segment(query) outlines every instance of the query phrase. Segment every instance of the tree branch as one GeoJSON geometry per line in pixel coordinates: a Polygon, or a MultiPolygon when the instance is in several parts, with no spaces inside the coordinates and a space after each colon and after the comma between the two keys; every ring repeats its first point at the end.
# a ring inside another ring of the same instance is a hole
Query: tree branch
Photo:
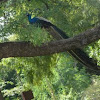
{"type": "Polygon", "coordinates": [[[9,0],[7,0],[0,0],[0,2],[5,2],[9,0]]]}
{"type": "Polygon", "coordinates": [[[10,42],[0,43],[0,58],[3,59],[1,58],[14,57],[27,57],[42,56],[48,55],[56,53],[62,52],[73,49],[77,48],[81,48],[99,39],[100,39],[100,26],[92,29],[87,30],[87,31],[76,36],[68,39],[65,39],[57,41],[53,41],[47,44],[43,44],[40,46],[32,46],[34,45],[29,42],[10,42]]]}

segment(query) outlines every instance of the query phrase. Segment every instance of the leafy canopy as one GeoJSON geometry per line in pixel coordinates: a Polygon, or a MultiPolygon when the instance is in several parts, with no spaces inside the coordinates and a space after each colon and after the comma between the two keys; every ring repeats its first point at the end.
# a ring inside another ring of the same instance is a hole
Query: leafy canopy
{"type": "MultiPolygon", "coordinates": [[[[45,0],[8,0],[8,1],[4,3],[0,2],[0,42],[13,41],[30,41],[35,45],[40,45],[47,42],[52,41],[53,39],[48,33],[46,30],[40,28],[36,28],[34,25],[30,25],[27,18],[26,14],[28,13],[32,13],[32,17],[36,16],[41,17],[43,17],[49,20],[54,24],[61,29],[66,32],[67,35],[72,36],[73,36],[82,32],[99,24],[100,22],[100,12],[99,14],[100,8],[100,1],[98,0],[45,0]]],[[[33,89],[33,84],[39,86],[35,87],[34,87],[37,91],[40,84],[41,83],[44,87],[46,89],[40,89],[41,93],[45,93],[40,95],[39,95],[39,92],[35,92],[35,96],[41,100],[41,96],[47,98],[51,98],[49,97],[55,98],[50,94],[53,93],[57,96],[59,93],[59,97],[63,100],[61,97],[68,98],[71,100],[81,97],[81,94],[86,87],[90,84],[89,76],[85,73],[84,68],[80,71],[76,70],[78,69],[72,67],[77,67],[77,61],[74,60],[66,53],[62,54],[54,54],[54,55],[30,58],[12,58],[4,59],[0,62],[0,66],[3,71],[3,66],[7,66],[7,69],[12,68],[10,70],[14,69],[19,76],[21,80],[22,84],[18,81],[20,87],[23,84],[24,88],[29,88],[29,87],[33,89]],[[52,81],[47,79],[51,77],[52,77],[52,81]],[[49,85],[48,81],[51,82],[52,86],[49,85]],[[50,88],[53,87],[53,89],[50,88]],[[54,82],[53,80],[54,77],[54,82]],[[38,95],[40,96],[39,98],[38,95]]],[[[93,57],[98,60],[98,64],[100,65],[99,48],[100,41],[97,42],[92,44],[85,49],[90,56],[93,57]]],[[[6,73],[4,77],[7,77],[6,73]]]]}

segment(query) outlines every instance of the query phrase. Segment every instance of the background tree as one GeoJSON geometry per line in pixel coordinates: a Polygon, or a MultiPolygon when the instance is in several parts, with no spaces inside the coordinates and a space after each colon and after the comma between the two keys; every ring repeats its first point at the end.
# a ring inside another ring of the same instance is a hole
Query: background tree
{"type": "MultiPolygon", "coordinates": [[[[100,1],[96,0],[94,4],[94,0],[77,0],[79,1],[73,0],[29,0],[31,1],[25,0],[9,0],[4,3],[5,2],[0,2],[0,40],[2,44],[2,42],[11,41],[30,41],[35,45],[41,45],[41,43],[44,43],[53,40],[46,30],[39,28],[34,27],[34,26],[29,24],[26,14],[28,12],[32,12],[33,17],[36,16],[44,17],[46,18],[63,30],[70,36],[75,36],[75,35],[88,29],[98,25],[100,22],[100,15],[99,11],[100,9],[99,4],[100,6],[100,1]]],[[[3,82],[8,81],[9,81],[13,82],[15,87],[13,87],[13,91],[10,87],[10,93],[9,90],[6,93],[3,89],[4,94],[8,96],[4,98],[7,100],[7,97],[16,94],[20,94],[19,91],[21,91],[31,89],[33,90],[35,97],[36,100],[42,100],[48,99],[58,100],[56,99],[62,100],[66,99],[73,100],[80,100],[84,91],[88,87],[91,82],[92,76],[91,76],[87,73],[86,73],[84,68],[78,70],[77,66],[83,67],[79,63],[66,53],[58,53],[60,54],[56,54],[48,56],[42,56],[26,58],[25,57],[21,58],[12,58],[2,59],[0,63],[1,70],[1,74],[0,78],[3,82]],[[10,73],[12,77],[8,80],[5,80],[10,77],[9,74],[10,73]],[[12,76],[15,75],[16,79],[12,76]],[[10,80],[13,78],[14,78],[14,80],[10,80]],[[7,73],[4,71],[7,70],[7,73]],[[11,72],[15,72],[16,73],[11,73],[11,72]]],[[[100,41],[98,41],[94,43],[83,49],[90,55],[90,56],[98,60],[98,65],[100,65],[99,60],[100,62],[99,55],[99,47],[100,41]]],[[[16,97],[12,100],[17,100],[16,97]]],[[[2,87],[6,89],[8,88],[4,87],[2,87]]]]}

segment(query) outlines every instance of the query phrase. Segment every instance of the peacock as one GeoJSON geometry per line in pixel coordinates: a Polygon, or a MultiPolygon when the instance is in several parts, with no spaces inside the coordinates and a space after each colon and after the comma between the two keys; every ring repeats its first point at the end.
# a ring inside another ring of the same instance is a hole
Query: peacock
{"type": "MultiPolygon", "coordinates": [[[[44,18],[40,17],[36,17],[32,18],[31,14],[27,14],[29,23],[31,24],[35,24],[36,26],[40,26],[42,28],[46,29],[54,38],[58,40],[63,39],[67,39],[70,37],[68,36],[67,36],[65,32],[64,32],[56,26],[54,25],[48,20],[44,18]]],[[[99,69],[100,67],[98,66],[97,65],[95,61],[94,63],[94,60],[90,58],[89,57],[82,49],[78,48],[75,48],[77,49],[67,51],[67,52],[82,64],[85,66],[88,71],[88,72],[98,74],[98,76],[100,72],[99,69]]]]}

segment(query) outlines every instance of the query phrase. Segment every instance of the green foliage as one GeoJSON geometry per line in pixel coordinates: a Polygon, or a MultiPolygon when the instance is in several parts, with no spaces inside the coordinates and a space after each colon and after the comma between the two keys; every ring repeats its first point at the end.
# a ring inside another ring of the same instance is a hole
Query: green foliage
{"type": "Polygon", "coordinates": [[[62,98],[59,100],[63,100],[65,97],[65,99],[74,100],[74,99],[76,100],[80,99],[80,98],[82,94],[82,93],[87,86],[88,88],[88,86],[91,82],[89,78],[89,75],[85,73],[85,71],[86,70],[82,69],[79,71],[75,65],[74,64],[74,63],[75,62],[71,61],[72,62],[68,61],[67,57],[68,57],[70,56],[65,57],[67,56],[62,55],[62,57],[60,57],[58,64],[58,68],[56,68],[56,72],[54,73],[58,72],[59,76],[58,74],[59,78],[58,81],[54,81],[56,82],[54,85],[57,95],[59,95],[58,99],[59,98],[62,98]],[[76,67],[75,68],[71,67],[74,66],[76,67]]]}
{"type": "Polygon", "coordinates": [[[82,100],[86,100],[84,99],[89,100],[99,100],[100,98],[100,94],[99,96],[100,90],[100,76],[93,76],[92,79],[92,83],[86,90],[83,94],[82,99],[82,100]]]}
{"type": "Polygon", "coordinates": [[[50,78],[52,75],[52,67],[56,67],[55,66],[57,62],[57,55],[55,54],[56,55],[48,56],[34,57],[35,58],[30,57],[32,58],[21,58],[13,59],[7,58],[9,59],[4,59],[2,60],[2,64],[3,66],[7,66],[11,68],[15,68],[18,74],[19,73],[22,71],[25,75],[25,78],[28,80],[26,81],[33,84],[34,81],[34,85],[39,83],[39,81],[41,81],[43,77],[47,76],[48,77],[50,78]]]}
{"type": "Polygon", "coordinates": [[[87,3],[92,6],[98,8],[96,9],[100,9],[100,8],[99,4],[100,6],[100,1],[98,0],[87,0],[87,3]]]}
{"type": "MultiPolygon", "coordinates": [[[[0,42],[13,41],[30,41],[35,45],[41,45],[42,43],[46,43],[53,40],[53,38],[49,35],[47,31],[38,27],[38,28],[34,25],[30,25],[27,18],[26,13],[32,13],[32,16],[45,17],[58,27],[66,32],[67,35],[72,36],[73,36],[82,32],[88,29],[98,25],[100,22],[100,1],[98,0],[29,0],[31,1],[25,0],[8,0],[7,2],[0,4],[0,42]]],[[[1,86],[5,89],[4,94],[7,95],[12,94],[10,95],[15,95],[15,98],[17,98],[16,94],[20,94],[16,91],[21,91],[31,89],[33,90],[35,97],[36,100],[52,100],[50,99],[57,100],[80,100],[82,96],[82,94],[87,96],[84,91],[88,86],[91,83],[90,78],[88,74],[86,74],[85,69],[81,69],[80,72],[77,68],[77,61],[74,60],[66,53],[62,54],[58,54],[47,56],[36,57],[26,58],[14,58],[2,59],[0,63],[0,74],[1,86]],[[5,82],[9,84],[9,82],[13,82],[13,83],[16,87],[12,88],[9,90],[5,88],[5,82]],[[17,76],[16,80],[15,76],[17,76]],[[12,79],[14,80],[9,80],[12,79]],[[21,89],[19,88],[22,87],[21,89]]],[[[98,60],[98,64],[100,65],[99,48],[100,41],[94,43],[86,48],[88,54],[92,57],[98,60]]],[[[12,97],[11,100],[17,100],[12,97]]],[[[89,94],[88,98],[91,98],[89,94]]],[[[6,100],[10,99],[6,98],[6,100]]]]}
{"type": "Polygon", "coordinates": [[[99,51],[100,47],[100,40],[98,41],[93,44],[89,46],[87,52],[89,53],[90,57],[96,59],[98,61],[97,64],[100,65],[100,49],[99,51]]]}
{"type": "Polygon", "coordinates": [[[52,39],[51,38],[48,33],[44,30],[40,30],[42,29],[38,27],[39,28],[37,28],[32,25],[28,25],[26,29],[25,27],[22,31],[22,28],[20,29],[18,33],[22,34],[21,35],[17,34],[19,35],[19,40],[23,41],[21,40],[25,41],[29,41],[33,43],[35,45],[42,45],[40,44],[48,42],[52,39]],[[28,34],[27,35],[27,33],[28,33],[28,34]]]}
{"type": "Polygon", "coordinates": [[[52,100],[67,100],[65,99],[72,100],[80,100],[81,97],[86,87],[87,88],[91,82],[90,79],[89,75],[85,73],[84,69],[83,69],[80,71],[79,72],[77,68],[73,68],[72,65],[74,65],[74,61],[73,61],[69,63],[67,58],[68,56],[70,60],[72,58],[69,56],[60,55],[60,57],[56,66],[58,67],[53,68],[54,78],[51,80],[47,78],[48,77],[43,78],[42,84],[40,86],[36,86],[32,88],[34,92],[35,98],[35,100],[42,100],[40,99],[44,100],[45,99],[50,100],[54,99],[52,100]]]}
{"type": "Polygon", "coordinates": [[[0,62],[0,89],[1,87],[3,91],[2,91],[4,95],[5,99],[6,100],[12,99],[10,100],[12,100],[13,97],[11,97],[15,95],[16,99],[19,95],[20,93],[20,89],[21,91],[23,90],[19,87],[21,86],[16,87],[14,86],[17,86],[17,81],[18,83],[17,79],[17,75],[15,69],[14,71],[14,67],[13,69],[8,67],[7,65],[7,67],[2,65],[0,62]]]}

